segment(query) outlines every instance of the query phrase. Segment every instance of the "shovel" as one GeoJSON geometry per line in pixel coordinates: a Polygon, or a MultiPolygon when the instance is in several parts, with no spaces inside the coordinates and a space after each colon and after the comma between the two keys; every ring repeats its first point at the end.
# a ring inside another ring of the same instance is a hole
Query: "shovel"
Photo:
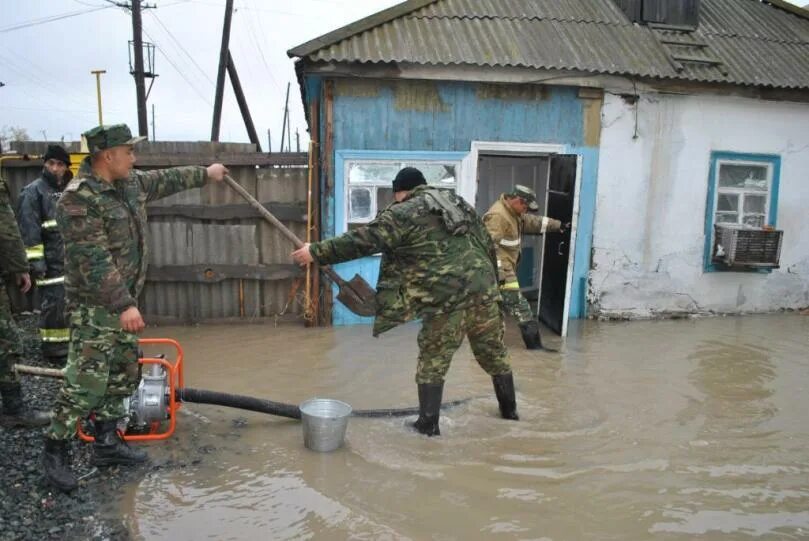
{"type": "MultiPolygon", "coordinates": [[[[328,266],[319,267],[338,287],[337,299],[357,315],[371,317],[375,315],[375,298],[376,292],[362,277],[357,274],[347,282],[328,266]]],[[[260,213],[262,217],[277,228],[298,248],[303,247],[304,243],[286,227],[262,205],[244,188],[228,175],[223,178],[227,184],[237,192],[254,208],[260,213]]]]}

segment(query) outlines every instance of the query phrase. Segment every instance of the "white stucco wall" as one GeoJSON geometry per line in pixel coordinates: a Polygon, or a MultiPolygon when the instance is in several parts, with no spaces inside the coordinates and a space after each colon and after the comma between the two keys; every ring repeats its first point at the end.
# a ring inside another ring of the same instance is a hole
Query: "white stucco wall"
{"type": "Polygon", "coordinates": [[[809,104],[765,101],[735,97],[646,94],[640,99],[637,117],[638,138],[634,138],[636,109],[617,95],[606,94],[603,108],[597,201],[589,295],[590,315],[612,317],[651,317],[684,313],[743,313],[809,306],[809,104]],[[770,273],[703,272],[705,213],[712,150],[777,155],[781,157],[780,190],[776,228],[785,230],[780,268],[770,273]]]}

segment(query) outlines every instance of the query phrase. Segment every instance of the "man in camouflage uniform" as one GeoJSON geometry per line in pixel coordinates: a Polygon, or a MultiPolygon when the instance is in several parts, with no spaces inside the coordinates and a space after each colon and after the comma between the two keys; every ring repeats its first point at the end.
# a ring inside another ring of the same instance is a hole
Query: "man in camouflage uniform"
{"type": "Polygon", "coordinates": [[[133,138],[127,125],[99,126],[83,134],[91,154],[82,163],[77,176],[66,187],[57,208],[57,220],[65,245],[65,284],[70,321],[71,337],[64,384],[56,399],[52,421],[46,436],[43,464],[46,479],[62,491],[75,490],[77,482],[68,465],[67,453],[69,440],[74,437],[77,421],[93,414],[94,432],[93,463],[100,466],[143,463],[148,459],[146,453],[128,447],[118,431],[119,420],[126,416],[122,400],[131,395],[138,384],[137,334],[146,326],[136,304],[146,278],[146,203],[186,189],[200,187],[209,179],[221,181],[227,170],[220,164],[203,167],[182,167],[146,172],[132,170],[135,160],[133,146],[144,137],[133,138]]]}
{"type": "Polygon", "coordinates": [[[69,154],[60,145],[50,145],[43,158],[44,163],[41,175],[21,190],[18,202],[17,218],[32,274],[38,288],[41,301],[39,325],[42,357],[52,364],[64,365],[66,359],[69,337],[65,313],[64,272],[64,246],[56,221],[56,204],[67,182],[73,177],[68,168],[71,164],[69,154]]]}
{"type": "Polygon", "coordinates": [[[0,178],[0,397],[2,397],[2,410],[0,410],[0,424],[7,427],[18,426],[45,426],[49,421],[47,414],[25,408],[23,403],[22,388],[17,374],[13,371],[12,366],[21,359],[23,351],[18,329],[12,317],[11,307],[5,289],[4,279],[11,278],[25,294],[31,286],[25,251],[10,203],[9,193],[5,182],[0,178]]]}
{"type": "Polygon", "coordinates": [[[408,167],[401,170],[393,182],[394,202],[371,222],[336,238],[306,245],[292,254],[297,263],[306,264],[316,261],[321,264],[333,264],[381,252],[383,256],[377,289],[376,314],[373,330],[374,337],[408,320],[422,318],[422,327],[418,337],[419,353],[416,375],[420,414],[413,427],[429,436],[439,435],[439,414],[445,377],[454,354],[464,337],[468,338],[477,362],[492,378],[502,418],[518,420],[513,379],[508,352],[503,342],[504,320],[499,306],[500,296],[497,289],[494,247],[481,221],[472,207],[452,191],[429,186],[420,170],[408,167]]]}
{"type": "Polygon", "coordinates": [[[539,235],[548,232],[563,232],[568,224],[543,216],[527,214],[529,210],[538,211],[535,192],[530,188],[516,184],[512,192],[504,194],[495,202],[483,217],[484,223],[496,246],[498,276],[504,311],[518,321],[522,336],[527,349],[543,349],[538,322],[520,288],[516,272],[521,250],[521,239],[523,234],[539,235]]]}

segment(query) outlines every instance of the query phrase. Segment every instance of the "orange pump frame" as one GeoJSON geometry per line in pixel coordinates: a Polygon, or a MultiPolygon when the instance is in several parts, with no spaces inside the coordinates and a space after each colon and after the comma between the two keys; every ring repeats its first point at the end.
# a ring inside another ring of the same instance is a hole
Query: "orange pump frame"
{"type": "MultiPolygon", "coordinates": [[[[160,432],[161,422],[152,423],[148,434],[124,434],[123,439],[127,441],[151,441],[168,439],[174,432],[176,427],[176,413],[180,408],[182,403],[176,399],[176,390],[184,387],[183,363],[184,355],[183,349],[176,340],[164,338],[145,338],[138,341],[140,346],[153,345],[166,345],[171,346],[177,351],[173,363],[166,359],[146,357],[139,358],[139,364],[157,364],[162,365],[168,375],[169,401],[167,408],[168,418],[168,426],[164,431],[160,432]]],[[[82,421],[79,419],[77,431],[80,439],[87,442],[94,442],[94,437],[86,434],[82,429],[82,421]]]]}

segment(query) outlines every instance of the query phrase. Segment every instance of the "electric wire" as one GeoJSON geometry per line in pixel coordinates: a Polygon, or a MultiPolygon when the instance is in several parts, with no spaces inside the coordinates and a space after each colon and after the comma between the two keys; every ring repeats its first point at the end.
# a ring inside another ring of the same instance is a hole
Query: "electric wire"
{"type": "Polygon", "coordinates": [[[180,49],[212,86],[216,86],[214,82],[207,73],[197,62],[170,30],[162,21],[154,11],[148,12],[165,31],[177,46],[180,49]]]}
{"type": "MultiPolygon", "coordinates": [[[[28,59],[20,57],[19,60],[1,53],[0,54],[0,64],[5,64],[8,69],[19,74],[20,78],[28,82],[39,90],[43,91],[57,99],[60,104],[66,100],[81,107],[87,106],[87,102],[76,98],[75,90],[70,90],[71,94],[67,92],[68,88],[59,87],[66,92],[58,92],[53,89],[58,83],[51,81],[50,82],[37,74],[38,71],[44,74],[44,70],[28,59]]],[[[12,54],[19,56],[17,52],[12,54]]],[[[6,81],[7,85],[11,81],[6,81]]]]}
{"type": "Polygon", "coordinates": [[[205,97],[201,92],[186,76],[183,72],[173,61],[167,54],[166,52],[149,33],[144,27],[143,31],[152,42],[157,50],[160,51],[163,56],[175,70],[196,94],[201,99],[210,106],[214,107],[210,100],[205,97]]]}
{"type": "Polygon", "coordinates": [[[70,12],[44,17],[23,22],[0,28],[0,33],[5,33],[21,29],[44,24],[73,17],[107,9],[114,7],[113,5],[108,5],[106,6],[99,6],[89,9],[70,12]]]}
{"type": "MultiPolygon", "coordinates": [[[[254,40],[259,51],[260,56],[270,79],[280,93],[282,90],[280,85],[273,75],[265,56],[263,49],[257,37],[258,33],[253,25],[253,18],[248,17],[249,30],[254,40]]],[[[261,26],[261,14],[258,12],[259,23],[261,26]]],[[[246,6],[249,0],[244,0],[246,6]]]]}

